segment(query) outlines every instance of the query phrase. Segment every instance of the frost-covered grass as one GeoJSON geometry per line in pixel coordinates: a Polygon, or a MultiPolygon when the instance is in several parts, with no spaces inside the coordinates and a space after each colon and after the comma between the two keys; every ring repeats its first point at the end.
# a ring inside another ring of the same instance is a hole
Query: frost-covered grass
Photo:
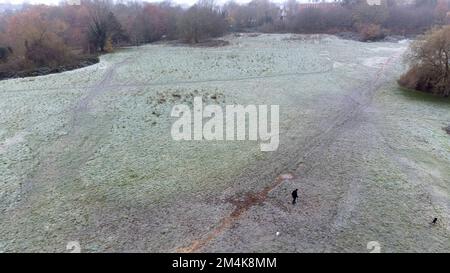
{"type": "Polygon", "coordinates": [[[141,83],[162,84],[175,81],[194,81],[225,80],[266,76],[273,76],[282,74],[307,73],[327,71],[330,64],[325,57],[311,55],[311,49],[294,47],[288,51],[283,48],[272,47],[262,48],[247,48],[234,45],[229,47],[209,49],[197,48],[171,48],[167,46],[149,47],[144,47],[140,50],[148,53],[137,59],[134,66],[120,69],[115,83],[141,83]]]}
{"type": "Polygon", "coordinates": [[[403,70],[399,58],[385,71],[386,63],[406,49],[407,43],[360,43],[323,35],[313,40],[294,35],[263,35],[227,38],[232,45],[218,48],[198,48],[164,45],[151,45],[125,49],[102,57],[100,64],[69,72],[33,78],[0,81],[0,251],[64,251],[67,241],[79,241],[83,251],[173,251],[203,237],[234,209],[231,201],[271,185],[281,173],[293,172],[297,178],[292,184],[284,183],[270,192],[267,202],[251,208],[230,228],[219,235],[201,251],[364,251],[367,240],[382,240],[387,251],[448,251],[448,219],[445,215],[448,193],[449,136],[441,128],[450,121],[447,102],[420,99],[395,87],[395,79],[403,70]],[[203,96],[205,103],[224,104],[280,104],[280,146],[278,152],[262,153],[257,143],[249,141],[205,142],[176,142],[171,139],[170,128],[173,120],[169,115],[172,105],[182,103],[191,104],[194,96],[203,96]],[[377,83],[382,83],[380,91],[363,115],[352,109],[354,105],[367,105],[366,93],[377,83]],[[431,231],[415,226],[440,212],[440,226],[431,231]],[[300,207],[289,207],[289,194],[294,186],[300,188],[300,207]],[[428,249],[426,232],[443,242],[428,249]],[[411,237],[399,244],[396,235],[406,233],[411,237]],[[414,171],[425,176],[419,181],[414,171]],[[281,230],[279,238],[272,236],[281,230]],[[425,187],[428,174],[430,183],[425,187]]]}

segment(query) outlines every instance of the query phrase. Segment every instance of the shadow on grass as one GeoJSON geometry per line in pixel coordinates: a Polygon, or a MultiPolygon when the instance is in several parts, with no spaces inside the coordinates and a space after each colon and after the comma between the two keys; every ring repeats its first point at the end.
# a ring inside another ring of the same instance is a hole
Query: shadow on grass
{"type": "Polygon", "coordinates": [[[102,55],[118,53],[124,53],[131,52],[137,48],[141,47],[142,46],[144,45],[140,45],[136,46],[126,46],[114,48],[113,52],[107,53],[102,54],[102,55]]]}
{"type": "Polygon", "coordinates": [[[441,106],[445,108],[450,108],[450,97],[442,97],[428,93],[423,92],[415,90],[405,88],[401,87],[397,87],[397,93],[409,100],[435,104],[437,106],[441,106]]]}
{"type": "MultiPolygon", "coordinates": [[[[443,97],[437,96],[432,94],[400,87],[398,87],[396,93],[402,96],[406,99],[414,102],[418,104],[422,104],[425,106],[432,104],[434,107],[438,107],[442,109],[450,109],[450,97],[443,97]]],[[[446,133],[450,135],[450,125],[442,128],[446,133]]]]}

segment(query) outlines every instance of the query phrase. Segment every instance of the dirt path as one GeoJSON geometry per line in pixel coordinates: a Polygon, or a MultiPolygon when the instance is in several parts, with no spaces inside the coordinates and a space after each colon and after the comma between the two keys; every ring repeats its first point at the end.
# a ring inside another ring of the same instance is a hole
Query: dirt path
{"type": "Polygon", "coordinates": [[[112,64],[106,68],[102,78],[94,87],[86,89],[87,94],[79,101],[73,109],[69,109],[73,114],[66,134],[60,137],[53,145],[54,149],[50,148],[53,154],[48,155],[44,154],[39,168],[35,173],[33,177],[29,179],[27,184],[23,185],[21,196],[37,195],[32,193],[38,191],[37,188],[46,187],[57,181],[61,180],[65,177],[70,177],[75,178],[79,167],[87,161],[92,154],[94,148],[101,139],[102,133],[96,125],[95,117],[88,116],[89,106],[92,101],[97,97],[106,92],[111,91],[109,84],[113,78],[117,69],[121,66],[129,64],[136,56],[132,56],[120,62],[112,64]],[[67,148],[72,149],[78,149],[77,153],[73,153],[81,156],[74,158],[69,166],[60,166],[60,162],[64,161],[61,157],[68,153],[67,148]],[[96,129],[96,134],[90,134],[90,129],[96,129]],[[85,141],[89,136],[93,136],[93,141],[85,141]]]}

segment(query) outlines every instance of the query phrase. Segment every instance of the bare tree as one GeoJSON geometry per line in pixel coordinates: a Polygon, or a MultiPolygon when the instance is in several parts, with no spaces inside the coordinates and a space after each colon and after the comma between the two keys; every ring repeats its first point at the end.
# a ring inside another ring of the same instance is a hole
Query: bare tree
{"type": "Polygon", "coordinates": [[[88,38],[90,43],[95,51],[99,51],[104,52],[109,43],[116,43],[121,40],[126,39],[120,23],[119,22],[112,11],[112,2],[109,0],[96,0],[91,3],[91,20],[88,33],[88,38]]]}
{"type": "Polygon", "coordinates": [[[188,42],[197,43],[202,39],[210,37],[216,37],[222,35],[226,29],[226,23],[224,14],[215,6],[212,1],[207,1],[203,0],[185,11],[178,22],[179,33],[181,38],[188,42]]]}

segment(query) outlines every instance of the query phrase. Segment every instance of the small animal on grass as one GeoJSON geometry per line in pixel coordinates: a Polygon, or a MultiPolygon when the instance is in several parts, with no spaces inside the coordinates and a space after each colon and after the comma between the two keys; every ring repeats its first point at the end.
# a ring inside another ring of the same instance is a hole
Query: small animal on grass
{"type": "Polygon", "coordinates": [[[292,204],[295,205],[298,197],[298,189],[295,189],[292,193],[292,197],[293,199],[292,204]]]}
{"type": "Polygon", "coordinates": [[[450,133],[450,125],[447,127],[443,128],[443,130],[447,132],[449,135],[450,133]]]}
{"type": "Polygon", "coordinates": [[[437,223],[438,218],[434,218],[432,222],[430,223],[434,225],[437,223]]]}

